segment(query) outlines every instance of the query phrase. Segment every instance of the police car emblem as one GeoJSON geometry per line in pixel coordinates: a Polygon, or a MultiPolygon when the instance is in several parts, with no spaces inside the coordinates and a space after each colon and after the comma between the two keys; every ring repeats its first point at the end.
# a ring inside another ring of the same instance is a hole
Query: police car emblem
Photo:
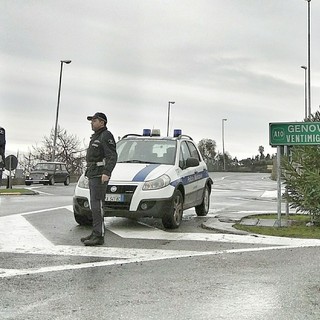
{"type": "Polygon", "coordinates": [[[117,191],[117,187],[116,186],[112,186],[110,189],[111,192],[116,192],[117,191]]]}

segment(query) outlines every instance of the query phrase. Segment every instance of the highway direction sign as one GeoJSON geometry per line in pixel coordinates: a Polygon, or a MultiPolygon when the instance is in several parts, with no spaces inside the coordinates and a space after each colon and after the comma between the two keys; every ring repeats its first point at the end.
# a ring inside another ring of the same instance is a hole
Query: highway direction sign
{"type": "Polygon", "coordinates": [[[269,123],[269,143],[271,146],[300,145],[320,145],[320,122],[294,122],[292,123],[269,123]]]}

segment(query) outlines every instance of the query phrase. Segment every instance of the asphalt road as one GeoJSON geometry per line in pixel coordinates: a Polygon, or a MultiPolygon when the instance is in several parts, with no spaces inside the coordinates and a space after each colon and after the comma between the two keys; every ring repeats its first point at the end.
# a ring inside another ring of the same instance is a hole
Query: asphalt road
{"type": "Polygon", "coordinates": [[[319,299],[320,283],[318,274],[319,258],[317,244],[306,247],[298,243],[288,247],[279,238],[271,244],[268,237],[243,236],[223,234],[216,231],[203,229],[201,225],[206,220],[220,214],[236,215],[240,212],[276,212],[276,202],[274,198],[264,196],[277,187],[265,174],[246,174],[218,173],[213,175],[214,181],[210,212],[207,217],[197,217],[193,210],[186,210],[181,228],[173,231],[164,230],[159,220],[145,219],[138,221],[114,218],[105,219],[107,229],[105,246],[92,248],[84,247],[78,239],[90,232],[90,228],[78,226],[74,220],[71,206],[74,185],[37,186],[38,196],[0,196],[0,319],[174,319],[274,319],[320,319],[319,299]]]}

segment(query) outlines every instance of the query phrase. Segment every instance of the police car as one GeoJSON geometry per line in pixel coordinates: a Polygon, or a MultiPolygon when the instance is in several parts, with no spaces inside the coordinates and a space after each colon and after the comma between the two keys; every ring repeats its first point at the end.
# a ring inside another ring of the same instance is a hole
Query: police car
{"type": "MultiPolygon", "coordinates": [[[[207,167],[196,145],[190,136],[182,135],[181,130],[174,130],[174,137],[161,137],[158,130],[144,129],[142,135],[130,134],[123,137],[117,144],[118,160],[108,185],[104,209],[106,217],[114,216],[119,217],[135,218],[148,217],[161,218],[164,227],[169,229],[178,228],[182,220],[183,210],[194,207],[198,216],[206,216],[209,210],[212,181],[208,174],[207,167]]],[[[80,225],[92,224],[92,214],[90,210],[90,204],[88,184],[88,179],[82,174],[77,184],[73,200],[73,207],[75,219],[80,225]]]]}

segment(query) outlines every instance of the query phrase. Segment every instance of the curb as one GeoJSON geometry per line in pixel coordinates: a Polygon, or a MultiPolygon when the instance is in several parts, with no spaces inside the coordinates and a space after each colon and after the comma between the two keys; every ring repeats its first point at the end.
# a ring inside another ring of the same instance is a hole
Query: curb
{"type": "Polygon", "coordinates": [[[246,231],[238,230],[234,228],[233,229],[233,225],[241,220],[242,219],[236,219],[236,220],[228,218],[229,217],[214,217],[216,218],[211,218],[207,220],[208,221],[202,223],[201,227],[205,229],[210,230],[220,231],[225,233],[241,235],[249,235],[250,233],[246,231]]]}

